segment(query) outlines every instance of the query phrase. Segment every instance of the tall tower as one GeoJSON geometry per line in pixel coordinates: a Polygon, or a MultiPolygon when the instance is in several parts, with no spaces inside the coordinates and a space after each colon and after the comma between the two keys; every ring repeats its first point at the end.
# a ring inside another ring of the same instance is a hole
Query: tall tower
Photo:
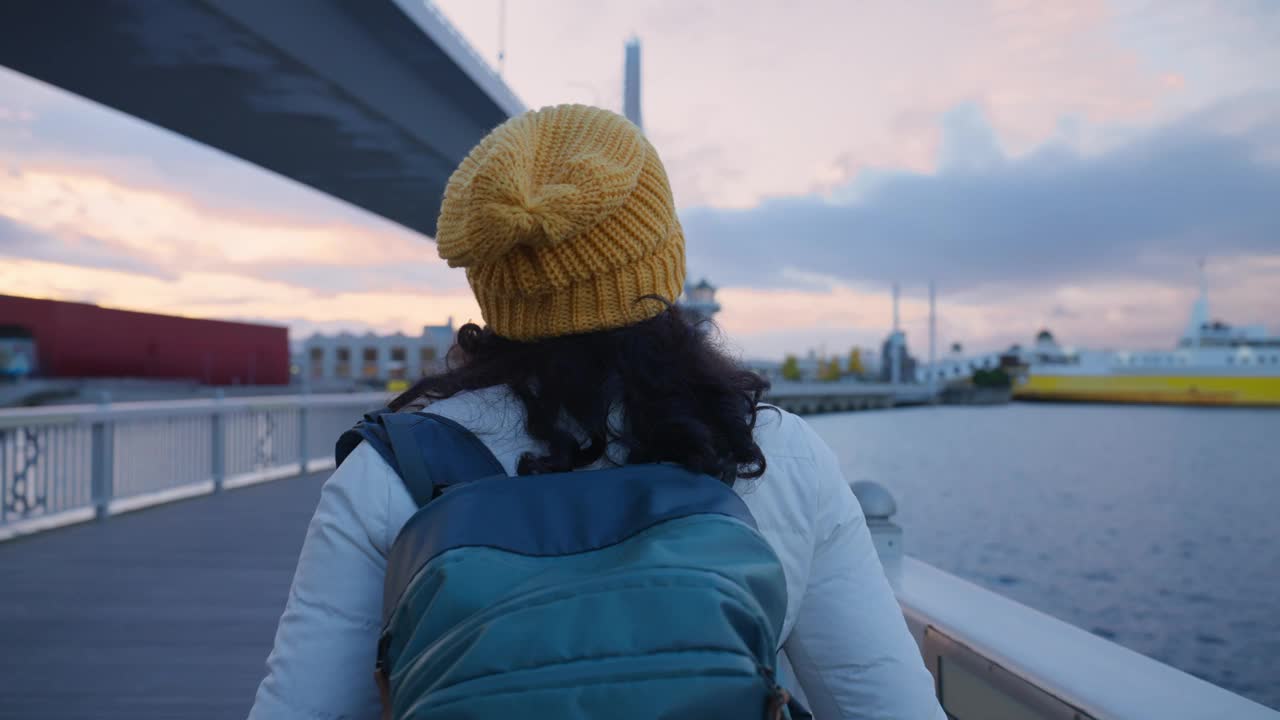
{"type": "Polygon", "coordinates": [[[716,288],[704,278],[696,285],[691,282],[686,283],[685,290],[677,303],[690,319],[700,328],[705,329],[709,326],[704,321],[711,320],[715,314],[721,310],[721,306],[715,298],[716,288]]]}
{"type": "Polygon", "coordinates": [[[892,289],[893,303],[893,328],[890,338],[889,352],[890,370],[889,379],[891,383],[896,384],[902,382],[902,362],[903,346],[905,339],[900,329],[899,304],[899,285],[895,282],[892,289]]]}
{"type": "Polygon", "coordinates": [[[626,43],[625,50],[624,88],[623,115],[638,127],[643,128],[641,108],[641,51],[639,38],[633,37],[626,43]]]}
{"type": "Polygon", "coordinates": [[[892,294],[893,324],[892,329],[895,333],[900,330],[899,303],[899,285],[895,282],[892,286],[892,294]]]}
{"type": "Polygon", "coordinates": [[[930,280],[929,285],[929,367],[930,389],[933,389],[933,378],[936,368],[936,290],[934,282],[930,280]]]}

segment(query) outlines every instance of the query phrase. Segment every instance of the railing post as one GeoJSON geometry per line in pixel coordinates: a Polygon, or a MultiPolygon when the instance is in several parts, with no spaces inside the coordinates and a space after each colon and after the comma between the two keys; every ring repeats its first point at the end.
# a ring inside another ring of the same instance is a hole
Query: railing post
{"type": "Polygon", "coordinates": [[[896,586],[901,574],[901,561],[903,553],[903,529],[889,519],[896,513],[896,502],[891,494],[880,484],[865,480],[852,483],[851,488],[863,511],[873,542],[890,583],[896,586]]]}
{"type": "Polygon", "coordinates": [[[305,475],[307,471],[309,451],[308,444],[308,406],[309,394],[305,393],[300,400],[298,421],[299,435],[298,443],[299,451],[299,460],[300,474],[305,475]]]}
{"type": "MultiPolygon", "coordinates": [[[[114,422],[105,418],[99,418],[91,424],[91,493],[96,519],[100,521],[105,519],[109,516],[111,500],[113,496],[114,450],[114,422]]],[[[105,411],[110,407],[110,393],[103,392],[99,404],[100,410],[105,411]]]]}
{"type": "Polygon", "coordinates": [[[225,477],[225,436],[224,417],[222,405],[224,395],[224,391],[220,388],[215,391],[215,407],[211,417],[211,474],[215,493],[222,491],[225,477]]]}
{"type": "Polygon", "coordinates": [[[8,500],[6,496],[9,491],[8,486],[11,481],[8,477],[8,466],[6,462],[6,454],[7,440],[6,433],[0,429],[0,526],[3,526],[7,521],[8,505],[8,500]]]}

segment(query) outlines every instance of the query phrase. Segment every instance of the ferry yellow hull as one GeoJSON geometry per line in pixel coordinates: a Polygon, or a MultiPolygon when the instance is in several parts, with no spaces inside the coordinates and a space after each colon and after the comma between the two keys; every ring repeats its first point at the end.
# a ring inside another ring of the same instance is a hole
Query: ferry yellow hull
{"type": "Polygon", "coordinates": [[[1280,376],[1206,376],[1090,374],[1068,375],[1032,374],[1014,388],[1014,399],[1056,401],[1235,406],[1280,406],[1280,376]]]}

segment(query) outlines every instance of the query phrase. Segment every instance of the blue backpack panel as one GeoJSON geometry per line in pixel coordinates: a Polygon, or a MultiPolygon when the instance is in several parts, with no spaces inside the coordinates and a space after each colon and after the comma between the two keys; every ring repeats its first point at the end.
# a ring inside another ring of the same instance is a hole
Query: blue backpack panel
{"type": "Polygon", "coordinates": [[[401,477],[420,508],[398,535],[389,554],[384,599],[384,627],[378,649],[378,670],[389,680],[392,716],[400,720],[484,720],[513,718],[687,720],[809,717],[774,678],[787,599],[783,568],[739,496],[724,482],[668,464],[631,465],[608,469],[510,477],[478,438],[449,419],[424,413],[389,413],[372,413],[337,443],[339,463],[361,441],[370,443],[401,477]]]}

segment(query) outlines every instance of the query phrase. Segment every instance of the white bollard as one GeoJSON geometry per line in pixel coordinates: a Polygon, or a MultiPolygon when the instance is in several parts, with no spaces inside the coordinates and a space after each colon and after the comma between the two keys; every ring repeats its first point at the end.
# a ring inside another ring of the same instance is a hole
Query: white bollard
{"type": "Polygon", "coordinates": [[[851,489],[862,508],[873,542],[890,583],[896,587],[901,575],[901,560],[903,552],[903,529],[890,519],[896,512],[896,502],[891,494],[881,485],[875,482],[863,480],[851,484],[851,489]]]}

